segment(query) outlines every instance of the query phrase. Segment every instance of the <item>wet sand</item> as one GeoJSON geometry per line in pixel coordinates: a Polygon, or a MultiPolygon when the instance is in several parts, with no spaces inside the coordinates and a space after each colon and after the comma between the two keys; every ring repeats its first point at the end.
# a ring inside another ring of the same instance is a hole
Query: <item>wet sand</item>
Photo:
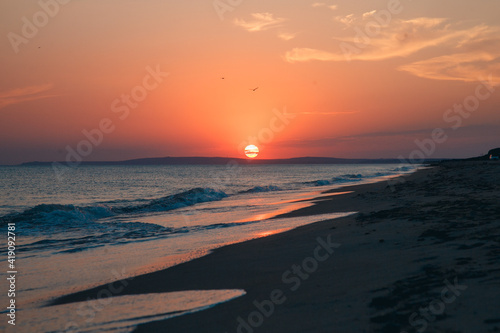
{"type": "MultiPolygon", "coordinates": [[[[286,216],[301,216],[334,212],[360,212],[347,217],[310,224],[287,232],[223,247],[206,256],[165,270],[136,277],[127,284],[120,295],[128,295],[188,290],[229,289],[245,289],[246,295],[197,313],[140,325],[135,332],[431,332],[500,332],[500,162],[446,162],[388,182],[345,187],[331,192],[332,196],[315,199],[313,206],[291,212],[286,216]]],[[[103,286],[56,299],[55,305],[95,298],[103,286]]]]}

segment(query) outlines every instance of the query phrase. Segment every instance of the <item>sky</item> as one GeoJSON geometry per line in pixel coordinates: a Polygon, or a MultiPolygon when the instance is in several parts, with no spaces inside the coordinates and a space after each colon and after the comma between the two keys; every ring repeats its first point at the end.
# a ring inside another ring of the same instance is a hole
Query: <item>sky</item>
{"type": "Polygon", "coordinates": [[[252,143],[260,148],[259,158],[284,158],[306,156],[353,158],[456,158],[483,155],[491,148],[500,147],[500,1],[432,0],[196,0],[184,1],[162,0],[26,0],[0,2],[0,164],[14,164],[32,161],[122,160],[141,157],[190,156],[244,157],[244,146],[252,143]]]}

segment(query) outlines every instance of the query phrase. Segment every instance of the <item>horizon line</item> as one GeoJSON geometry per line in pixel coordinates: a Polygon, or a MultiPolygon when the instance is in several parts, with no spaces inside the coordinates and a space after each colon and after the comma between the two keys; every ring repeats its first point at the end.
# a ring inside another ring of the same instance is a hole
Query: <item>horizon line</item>
{"type": "MultiPolygon", "coordinates": [[[[397,161],[402,163],[401,159],[393,157],[361,158],[363,157],[352,158],[321,156],[302,156],[283,158],[259,158],[233,157],[211,156],[163,156],[161,157],[145,157],[133,158],[122,160],[94,160],[73,162],[63,161],[43,161],[35,160],[12,164],[0,164],[0,166],[23,166],[35,164],[48,164],[59,163],[64,165],[73,164],[71,165],[90,164],[96,163],[101,164],[112,163],[116,164],[125,163],[129,163],[135,161],[139,161],[169,159],[211,159],[234,160],[244,161],[246,163],[250,163],[253,161],[267,162],[265,161],[283,161],[299,159],[322,159],[326,160],[359,161],[397,161]]],[[[422,164],[426,161],[446,160],[461,159],[459,158],[442,158],[424,158],[422,164]]]]}

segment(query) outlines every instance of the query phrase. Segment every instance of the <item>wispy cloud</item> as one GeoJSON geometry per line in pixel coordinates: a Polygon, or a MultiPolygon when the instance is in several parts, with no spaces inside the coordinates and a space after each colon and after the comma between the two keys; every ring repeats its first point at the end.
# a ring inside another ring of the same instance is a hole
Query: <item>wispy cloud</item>
{"type": "Polygon", "coordinates": [[[293,114],[300,115],[314,115],[333,116],[344,115],[351,114],[355,114],[359,112],[357,111],[334,111],[330,112],[312,111],[307,111],[303,112],[298,112],[293,114]]]}
{"type": "Polygon", "coordinates": [[[296,34],[292,33],[280,33],[279,32],[278,37],[281,39],[286,41],[294,39],[296,36],[296,34]]]}
{"type": "Polygon", "coordinates": [[[265,30],[276,27],[282,23],[287,20],[283,18],[277,18],[271,13],[255,13],[251,14],[253,20],[248,21],[241,19],[235,19],[234,24],[250,32],[262,31],[265,30]]]}
{"type": "Polygon", "coordinates": [[[349,15],[341,16],[337,16],[332,19],[343,24],[347,27],[350,27],[355,23],[356,19],[354,14],[347,14],[349,15]]]}
{"type": "Polygon", "coordinates": [[[335,10],[339,7],[336,5],[329,5],[323,2],[314,2],[311,6],[315,8],[326,7],[332,10],[335,10]]]}
{"type": "Polygon", "coordinates": [[[454,80],[470,82],[478,81],[479,78],[485,78],[490,77],[490,83],[495,84],[500,84],[500,28],[496,27],[489,27],[484,25],[475,27],[467,31],[454,49],[455,53],[440,56],[403,65],[397,69],[408,72],[416,76],[429,79],[440,80],[454,80]]]}
{"type": "Polygon", "coordinates": [[[365,19],[369,18],[378,11],[374,10],[371,10],[373,11],[363,13],[362,15],[363,19],[365,19]]]}
{"type": "Polygon", "coordinates": [[[500,53],[496,57],[491,54],[480,52],[476,53],[464,53],[442,56],[416,62],[406,65],[400,66],[398,69],[402,71],[406,71],[416,76],[429,79],[440,80],[453,80],[471,82],[477,81],[481,78],[487,78],[491,76],[489,80],[491,84],[500,84],[500,53]]]}
{"type": "Polygon", "coordinates": [[[351,60],[362,60],[367,61],[382,60],[397,57],[403,57],[417,52],[425,48],[441,44],[464,34],[462,31],[455,31],[451,30],[445,26],[443,27],[445,19],[435,18],[418,18],[410,20],[400,20],[395,22],[385,30],[381,30],[380,34],[373,38],[364,40],[339,38],[339,51],[333,52],[307,48],[296,48],[286,54],[285,57],[287,61],[292,62],[317,60],[326,61],[342,61],[346,60],[346,56],[342,51],[342,47],[349,48],[350,53],[349,56],[351,60]]]}
{"type": "Polygon", "coordinates": [[[418,18],[410,20],[400,20],[395,22],[381,31],[378,35],[370,39],[365,39],[355,38],[351,40],[343,38],[336,38],[340,42],[338,51],[336,52],[317,50],[306,48],[297,48],[286,54],[286,59],[290,62],[315,60],[330,61],[341,61],[346,60],[346,56],[342,51],[342,47],[345,47],[352,51],[349,55],[351,60],[362,60],[367,61],[382,60],[397,57],[404,57],[415,53],[421,50],[432,46],[441,45],[452,40],[456,40],[467,35],[467,31],[461,30],[452,30],[449,26],[444,24],[445,19],[439,18],[418,18]]]}
{"type": "Polygon", "coordinates": [[[346,58],[341,54],[336,54],[326,51],[316,49],[308,48],[294,48],[290,51],[286,52],[284,57],[286,61],[291,63],[298,62],[304,62],[316,60],[321,61],[342,61],[346,58]]]}
{"type": "MultiPolygon", "coordinates": [[[[396,142],[412,142],[416,139],[427,138],[434,128],[421,128],[419,129],[411,129],[399,131],[390,131],[372,132],[360,133],[352,135],[332,137],[332,136],[307,139],[288,140],[284,141],[276,142],[276,145],[286,147],[330,147],[348,142],[352,144],[362,145],[378,142],[396,142]]],[[[460,138],[477,137],[478,133],[494,136],[500,128],[500,124],[488,124],[486,125],[473,125],[461,127],[459,133],[450,129],[446,133],[451,137],[460,138]]]]}
{"type": "Polygon", "coordinates": [[[46,98],[55,96],[53,95],[41,94],[53,88],[53,84],[43,84],[45,85],[29,86],[27,87],[14,89],[6,91],[0,92],[0,109],[4,108],[10,105],[17,104],[28,101],[46,98]]]}
{"type": "Polygon", "coordinates": [[[320,2],[315,2],[312,4],[312,8],[313,6],[314,8],[326,6],[326,3],[320,2]]]}
{"type": "MultiPolygon", "coordinates": [[[[433,48],[435,57],[421,60],[405,65],[401,65],[398,69],[420,77],[437,80],[446,80],[477,81],[479,77],[493,76],[493,82],[500,83],[500,27],[481,25],[468,27],[462,22],[452,22],[444,18],[421,17],[407,20],[395,19],[388,26],[380,27],[380,31],[372,37],[362,36],[358,33],[352,38],[334,38],[339,42],[336,50],[326,50],[304,47],[296,47],[285,53],[284,59],[290,63],[314,61],[331,61],[335,62],[348,60],[369,61],[379,61],[399,57],[408,57],[428,48],[433,48]]],[[[370,11],[359,15],[337,16],[335,20],[347,26],[364,28],[359,23],[366,23],[377,11],[370,11]]]]}
{"type": "MultiPolygon", "coordinates": [[[[412,139],[429,136],[436,128],[420,128],[418,129],[412,129],[397,131],[392,131],[370,132],[341,137],[341,138],[345,139],[368,138],[385,138],[389,137],[400,138],[406,137],[412,139]]],[[[464,126],[460,128],[461,135],[463,132],[484,131],[489,131],[498,130],[499,126],[498,124],[485,124],[483,125],[474,125],[464,126]]],[[[449,130],[448,133],[452,133],[454,131],[451,129],[445,128],[445,130],[449,130]]]]}
{"type": "Polygon", "coordinates": [[[341,137],[322,137],[324,138],[312,139],[301,139],[281,141],[274,142],[273,145],[280,147],[295,147],[293,148],[302,147],[329,147],[334,146],[341,143],[353,141],[352,139],[341,137]]]}

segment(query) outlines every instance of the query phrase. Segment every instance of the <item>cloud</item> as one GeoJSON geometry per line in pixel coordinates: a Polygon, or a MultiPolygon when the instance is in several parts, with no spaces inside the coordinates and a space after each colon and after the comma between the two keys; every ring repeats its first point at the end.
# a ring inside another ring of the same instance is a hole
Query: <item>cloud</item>
{"type": "Polygon", "coordinates": [[[347,26],[348,27],[352,26],[355,22],[356,18],[355,18],[354,14],[349,14],[345,16],[337,16],[333,18],[335,22],[336,21],[339,22],[347,26]]]}
{"type": "MultiPolygon", "coordinates": [[[[397,138],[404,138],[417,139],[423,137],[429,137],[436,128],[421,128],[417,129],[412,129],[397,131],[370,132],[341,137],[341,138],[346,139],[371,138],[388,138],[392,137],[397,138]]],[[[466,133],[479,132],[489,132],[498,131],[500,124],[482,124],[480,125],[469,125],[460,127],[459,130],[455,130],[451,127],[444,127],[443,129],[446,133],[450,134],[454,132],[460,131],[460,135],[465,135],[466,133]]]]}
{"type": "Polygon", "coordinates": [[[326,7],[332,10],[335,10],[339,7],[336,5],[329,5],[325,3],[321,2],[316,2],[312,4],[312,7],[316,8],[321,7],[326,7]]]}
{"type": "Polygon", "coordinates": [[[289,40],[291,40],[295,38],[296,36],[296,34],[292,33],[279,33],[278,36],[280,39],[288,41],[289,40]]]}
{"type": "Polygon", "coordinates": [[[437,18],[416,18],[418,19],[396,21],[388,27],[380,27],[379,33],[374,35],[371,39],[368,35],[362,35],[358,34],[352,40],[339,38],[339,52],[335,52],[325,51],[307,48],[296,48],[289,52],[284,56],[288,62],[308,61],[314,60],[329,61],[362,60],[367,61],[382,60],[397,57],[402,57],[407,56],[428,47],[438,45],[456,37],[462,33],[460,32],[449,30],[445,27],[441,27],[445,20],[437,18]]]}
{"type": "Polygon", "coordinates": [[[390,25],[386,27],[379,27],[378,33],[374,34],[370,37],[366,34],[357,33],[353,39],[337,38],[339,42],[339,50],[335,52],[306,48],[296,48],[286,53],[285,58],[288,62],[310,61],[314,60],[329,61],[359,60],[370,61],[383,60],[398,57],[405,57],[432,46],[442,45],[452,41],[456,42],[468,35],[466,30],[452,30],[449,25],[444,24],[446,20],[441,18],[417,18],[410,20],[396,20],[390,25]]]}
{"type": "Polygon", "coordinates": [[[4,108],[10,105],[17,104],[28,101],[40,99],[45,98],[52,97],[55,95],[43,95],[42,93],[51,89],[52,89],[53,85],[51,84],[45,84],[43,85],[31,86],[0,92],[0,109],[4,108]]]}
{"type": "MultiPolygon", "coordinates": [[[[284,147],[330,147],[347,143],[351,146],[354,145],[359,147],[381,144],[389,142],[399,142],[405,144],[410,144],[409,148],[414,149],[415,140],[429,138],[432,132],[436,128],[420,128],[420,129],[396,131],[368,132],[351,135],[334,137],[332,136],[304,139],[285,140],[274,143],[274,145],[284,147]]],[[[481,125],[472,125],[460,127],[460,129],[456,131],[450,128],[444,128],[449,138],[455,141],[460,140],[469,140],[477,139],[479,134],[481,138],[485,136],[495,138],[500,128],[500,124],[485,124],[481,125]]]]}
{"type": "Polygon", "coordinates": [[[416,76],[429,79],[440,80],[452,80],[470,82],[475,82],[491,76],[489,81],[493,84],[500,84],[500,29],[497,27],[477,26],[467,31],[467,35],[465,35],[455,48],[457,52],[411,63],[412,64],[402,65],[397,69],[408,72],[416,76]]]}
{"type": "Polygon", "coordinates": [[[316,49],[308,48],[295,48],[290,51],[286,52],[285,57],[284,57],[286,61],[291,63],[298,62],[305,62],[314,60],[323,61],[342,61],[346,58],[341,54],[336,54],[326,51],[316,49]]]}
{"type": "Polygon", "coordinates": [[[250,15],[253,17],[253,21],[247,21],[240,19],[235,19],[234,24],[250,32],[261,31],[269,29],[275,27],[279,26],[282,22],[287,21],[283,18],[275,18],[273,14],[269,13],[254,13],[250,15]]]}
{"type": "Polygon", "coordinates": [[[308,111],[304,112],[298,112],[293,114],[300,115],[316,115],[335,116],[339,115],[354,114],[359,112],[357,111],[345,111],[329,112],[311,111],[308,111]]]}
{"type": "Polygon", "coordinates": [[[314,8],[326,6],[326,3],[318,2],[316,2],[312,4],[312,8],[313,6],[314,8]]]}
{"type": "Polygon", "coordinates": [[[367,19],[371,17],[372,15],[376,13],[376,10],[374,10],[372,11],[363,13],[362,15],[363,19],[367,19]]]}
{"type": "Polygon", "coordinates": [[[422,129],[407,130],[395,131],[373,132],[363,133],[346,137],[351,139],[358,138],[368,138],[389,137],[402,137],[406,136],[417,137],[424,135],[428,135],[430,133],[435,129],[432,128],[420,128],[422,129]]]}
{"type": "Polygon", "coordinates": [[[496,85],[500,84],[500,55],[494,56],[490,54],[480,52],[478,53],[464,53],[442,56],[416,62],[407,65],[399,66],[399,70],[408,72],[416,76],[429,79],[440,80],[453,80],[471,82],[475,82],[492,76],[490,82],[496,85]]]}
{"type": "Polygon", "coordinates": [[[324,50],[306,47],[296,47],[285,53],[284,58],[289,63],[315,61],[380,61],[397,57],[402,58],[414,55],[425,49],[433,48],[434,57],[423,59],[398,67],[398,69],[419,77],[436,80],[456,80],[468,82],[478,81],[480,77],[485,78],[493,75],[493,84],[500,84],[500,27],[494,26],[480,25],[468,27],[462,22],[452,22],[444,18],[421,17],[407,20],[394,19],[387,25],[378,24],[374,18],[376,11],[372,11],[356,16],[352,14],[345,16],[339,16],[334,19],[354,29],[353,38],[335,38],[338,42],[337,50],[324,50]],[[358,25],[361,21],[365,25],[358,25]]]}
{"type": "Polygon", "coordinates": [[[302,147],[330,147],[345,142],[349,142],[353,140],[341,137],[323,137],[325,138],[311,139],[298,139],[294,140],[278,141],[272,144],[278,147],[295,147],[293,148],[302,147]]]}

